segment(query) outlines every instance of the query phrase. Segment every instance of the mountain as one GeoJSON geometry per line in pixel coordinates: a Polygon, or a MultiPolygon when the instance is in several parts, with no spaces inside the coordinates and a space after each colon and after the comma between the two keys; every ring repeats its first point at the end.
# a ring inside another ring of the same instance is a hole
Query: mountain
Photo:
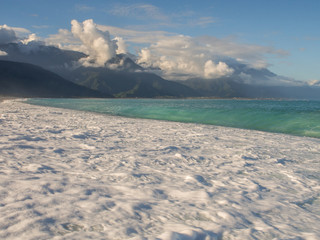
{"type": "Polygon", "coordinates": [[[64,71],[65,68],[73,66],[75,62],[84,57],[86,57],[86,55],[80,52],[67,50],[63,50],[53,46],[46,46],[41,43],[34,41],[27,44],[18,43],[0,44],[0,50],[1,50],[7,53],[8,55],[0,56],[0,60],[12,61],[17,62],[23,62],[33,64],[55,72],[64,71]]]}
{"type": "Polygon", "coordinates": [[[75,84],[64,79],[58,75],[42,68],[31,64],[7,61],[0,60],[0,95],[6,96],[25,97],[51,97],[55,98],[62,97],[113,97],[107,93],[103,93],[75,84]]]}
{"type": "Polygon", "coordinates": [[[178,81],[195,90],[200,93],[204,97],[211,97],[234,98],[276,98],[299,99],[320,100],[320,87],[308,86],[309,85],[297,86],[273,86],[252,84],[248,84],[237,81],[232,78],[220,78],[218,79],[191,79],[184,81],[178,81]]]}
{"type": "Polygon", "coordinates": [[[4,56],[0,56],[0,60],[16,61],[34,64],[40,66],[61,76],[66,79],[83,86],[102,92],[108,96],[111,94],[118,97],[190,97],[199,95],[197,92],[184,85],[170,81],[165,80],[155,74],[143,72],[144,69],[133,61],[129,55],[123,54],[119,54],[110,60],[106,62],[105,67],[98,68],[88,67],[82,67],[74,68],[75,63],[86,55],[82,53],[74,51],[63,50],[53,46],[46,46],[36,42],[32,44],[11,43],[0,45],[0,49],[8,54],[4,56]]]}
{"type": "MultiPolygon", "coordinates": [[[[133,61],[134,56],[129,54],[119,54],[110,60],[106,62],[104,67],[95,68],[79,66],[78,60],[88,56],[84,54],[76,51],[63,50],[53,46],[46,46],[38,42],[31,42],[27,44],[18,43],[0,44],[0,50],[8,54],[0,56],[0,60],[24,62],[37,65],[57,74],[67,80],[94,90],[105,93],[103,96],[128,97],[146,97],[150,98],[157,97],[206,97],[229,98],[237,97],[242,98],[267,98],[320,99],[320,88],[318,87],[305,85],[295,86],[291,80],[277,75],[265,68],[259,69],[254,68],[231,59],[223,59],[233,71],[232,75],[215,79],[208,79],[196,78],[183,81],[168,81],[155,74],[148,72],[154,69],[145,69],[133,61]]],[[[37,74],[32,74],[28,76],[34,78],[37,74]]],[[[66,96],[70,94],[61,94],[66,96]]]]}
{"type": "Polygon", "coordinates": [[[193,97],[200,96],[198,92],[180,83],[166,80],[154,74],[144,72],[122,71],[111,70],[106,68],[80,67],[69,73],[71,74],[66,78],[73,82],[101,92],[110,93],[117,97],[139,97],[144,98],[167,97],[193,97]]]}
{"type": "Polygon", "coordinates": [[[142,67],[134,62],[129,55],[125,54],[117,54],[117,55],[108,61],[107,61],[105,65],[114,70],[119,71],[131,72],[142,71],[144,70],[143,67],[142,67]]]}

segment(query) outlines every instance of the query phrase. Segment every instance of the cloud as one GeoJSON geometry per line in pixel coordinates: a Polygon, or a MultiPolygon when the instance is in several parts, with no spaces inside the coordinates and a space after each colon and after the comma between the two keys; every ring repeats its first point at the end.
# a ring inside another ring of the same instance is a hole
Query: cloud
{"type": "Polygon", "coordinates": [[[312,80],[307,83],[311,86],[316,86],[320,87],[320,80],[312,80]]]}
{"type": "Polygon", "coordinates": [[[183,62],[188,61],[197,65],[201,63],[202,67],[191,66],[191,69],[196,69],[197,71],[189,73],[195,76],[204,76],[203,71],[204,65],[209,59],[216,63],[227,61],[231,61],[245,64],[257,69],[262,69],[268,67],[268,63],[265,56],[272,55],[278,57],[283,57],[288,55],[289,53],[283,50],[276,49],[269,46],[263,46],[251,44],[243,44],[239,43],[233,38],[219,38],[212,36],[190,37],[163,31],[138,31],[110,26],[96,25],[102,31],[108,31],[115,36],[120,36],[129,44],[138,44],[143,45],[138,52],[139,58],[139,63],[146,63],[155,67],[164,66],[168,66],[166,73],[173,72],[173,65],[180,66],[181,71],[177,71],[182,74],[182,64],[176,64],[172,62],[183,62]],[[148,61],[145,60],[148,54],[148,61]],[[190,61],[193,59],[199,61],[190,61]]]}
{"type": "Polygon", "coordinates": [[[149,4],[142,4],[124,5],[120,5],[118,4],[112,9],[108,12],[110,13],[117,16],[124,17],[133,17],[139,19],[147,19],[165,21],[169,20],[169,19],[166,15],[161,12],[159,8],[153,5],[149,4]]]}
{"type": "Polygon", "coordinates": [[[0,50],[0,56],[7,56],[8,54],[4,51],[0,50]]]}
{"type": "Polygon", "coordinates": [[[76,4],[75,7],[76,10],[79,11],[91,11],[95,9],[94,7],[89,6],[82,4],[76,4]]]}
{"type": "Polygon", "coordinates": [[[163,9],[151,4],[139,3],[137,4],[115,4],[114,7],[107,11],[108,13],[121,18],[134,19],[143,22],[142,25],[138,25],[130,26],[131,29],[138,29],[143,30],[150,29],[156,29],[160,27],[166,26],[168,28],[173,28],[178,29],[181,27],[205,27],[216,22],[216,18],[209,16],[203,16],[203,13],[198,13],[193,10],[189,10],[184,7],[182,7],[180,12],[167,12],[163,9]],[[145,23],[145,19],[148,19],[147,24],[145,23]]]}
{"type": "Polygon", "coordinates": [[[204,70],[204,76],[207,78],[217,78],[225,76],[231,76],[234,71],[233,69],[229,67],[226,63],[219,61],[217,64],[212,61],[213,60],[209,60],[205,63],[204,70]]]}
{"type": "Polygon", "coordinates": [[[151,53],[149,49],[145,48],[143,50],[142,48],[139,54],[139,56],[138,63],[143,64],[150,65],[152,64],[151,59],[151,53]]]}
{"type": "Polygon", "coordinates": [[[21,40],[20,40],[23,44],[27,44],[33,41],[40,41],[40,38],[36,36],[37,35],[33,33],[31,34],[26,38],[21,40]]]}
{"type": "Polygon", "coordinates": [[[227,56],[235,59],[239,62],[250,65],[256,68],[265,68],[269,65],[266,61],[266,55],[273,55],[279,57],[287,56],[289,54],[287,51],[276,49],[272,47],[250,44],[241,44],[236,41],[236,39],[230,38],[218,38],[211,36],[203,36],[197,38],[196,41],[201,42],[202,45],[212,54],[220,56],[227,56]]]}
{"type": "Polygon", "coordinates": [[[116,53],[119,54],[126,54],[127,52],[127,47],[125,41],[124,42],[123,38],[119,37],[115,37],[114,40],[116,41],[117,47],[116,53]]]}
{"type": "MultiPolygon", "coordinates": [[[[256,68],[264,68],[268,66],[265,60],[265,55],[270,54],[281,56],[285,55],[286,52],[263,46],[243,44],[239,44],[233,38],[220,39],[212,36],[194,37],[179,35],[163,31],[149,31],[151,32],[131,30],[109,26],[97,25],[90,19],[81,23],[75,20],[71,22],[71,31],[64,29],[60,29],[58,34],[52,35],[46,40],[46,44],[53,44],[61,48],[75,50],[87,54],[87,57],[80,60],[80,63],[85,66],[105,67],[115,67],[106,63],[118,54],[127,53],[127,46],[131,44],[135,46],[140,45],[140,49],[137,51],[138,57],[136,62],[153,71],[157,68],[157,73],[168,79],[186,79],[195,77],[210,78],[216,78],[230,76],[236,71],[232,68],[234,63],[241,63],[256,68]]],[[[26,45],[25,49],[29,49],[36,50],[39,45],[37,35],[31,34],[20,42],[26,45]]],[[[244,73],[238,77],[246,82],[250,80],[250,74],[244,73]]]]}
{"type": "Polygon", "coordinates": [[[30,31],[28,29],[17,27],[8,27],[13,30],[14,30],[16,34],[18,37],[22,37],[26,35],[26,34],[30,34],[30,31]]]}
{"type": "Polygon", "coordinates": [[[229,39],[220,39],[213,37],[200,37],[196,38],[183,35],[178,35],[174,36],[164,36],[148,47],[143,48],[139,53],[138,63],[144,65],[145,67],[158,68],[162,70],[162,76],[171,79],[175,79],[180,78],[181,80],[192,77],[216,78],[225,76],[229,76],[234,72],[231,65],[238,64],[244,64],[259,69],[264,68],[268,65],[265,59],[265,55],[270,54],[281,55],[282,52],[269,47],[251,45],[239,44],[229,39]]]}
{"type": "Polygon", "coordinates": [[[49,25],[33,25],[32,27],[36,29],[46,29],[50,27],[49,25]]]}
{"type": "Polygon", "coordinates": [[[20,41],[21,39],[25,39],[28,35],[31,32],[28,30],[23,28],[15,27],[11,27],[5,24],[4,25],[0,25],[0,44],[16,43],[20,41]]]}
{"type": "Polygon", "coordinates": [[[79,23],[78,21],[74,20],[71,21],[72,28],[71,29],[72,34],[81,41],[84,51],[88,56],[88,57],[81,60],[84,66],[98,66],[96,67],[104,66],[107,61],[113,58],[116,54],[117,46],[116,41],[110,40],[110,35],[108,31],[103,32],[98,29],[94,23],[92,19],[83,21],[83,23],[79,23]]]}
{"type": "Polygon", "coordinates": [[[17,42],[18,39],[14,30],[6,25],[0,25],[0,44],[5,44],[15,42],[17,42]]]}
{"type": "Polygon", "coordinates": [[[49,35],[49,37],[45,39],[46,44],[56,46],[62,49],[65,49],[77,51],[84,51],[84,49],[81,49],[82,41],[81,43],[80,39],[75,37],[69,30],[65,29],[59,29],[57,34],[53,34],[49,35]]]}
{"type": "Polygon", "coordinates": [[[200,18],[189,21],[189,25],[196,26],[208,26],[206,25],[214,23],[217,21],[214,18],[209,16],[210,17],[200,17],[200,18]]]}
{"type": "MultiPolygon", "coordinates": [[[[209,78],[218,78],[238,75],[238,79],[244,82],[249,82],[256,81],[254,76],[245,69],[240,69],[239,66],[258,70],[262,70],[268,67],[267,56],[272,55],[278,57],[282,57],[289,54],[285,51],[273,48],[273,47],[239,43],[236,38],[219,38],[212,36],[193,37],[162,31],[139,31],[111,26],[99,25],[95,24],[91,18],[81,23],[76,20],[72,20],[71,25],[71,31],[66,29],[60,29],[58,33],[50,36],[45,41],[46,45],[54,45],[60,48],[65,49],[73,50],[85,53],[87,57],[81,59],[80,63],[85,66],[104,67],[112,67],[109,61],[118,54],[126,53],[130,55],[127,49],[136,49],[137,58],[132,58],[149,71],[156,71],[156,73],[167,79],[209,78]]],[[[36,35],[30,34],[22,39],[14,36],[12,29],[5,29],[6,34],[11,33],[11,40],[20,41],[25,45],[25,49],[31,49],[36,50],[39,44],[45,44],[40,42],[36,35]]],[[[277,81],[287,82],[288,80],[283,78],[279,79],[272,77],[269,83],[277,81]]],[[[203,18],[204,21],[212,19],[203,18]]]]}
{"type": "Polygon", "coordinates": [[[81,23],[75,20],[72,20],[71,25],[71,32],[66,29],[60,29],[58,33],[49,36],[45,41],[47,45],[54,45],[60,48],[82,52],[88,55],[88,57],[83,59],[80,61],[83,66],[101,67],[106,66],[106,62],[110,60],[118,54],[123,54],[127,53],[127,46],[125,40],[121,37],[117,37],[117,34],[111,34],[116,37],[111,40],[111,35],[105,27],[103,30],[99,28],[99,26],[94,23],[92,18],[81,23]]]}
{"type": "Polygon", "coordinates": [[[123,28],[116,27],[107,25],[97,25],[97,28],[102,31],[106,31],[110,32],[111,35],[115,36],[119,36],[121,37],[127,42],[142,44],[148,44],[148,45],[158,41],[159,40],[167,37],[168,36],[173,36],[177,34],[167,32],[165,31],[141,31],[123,28]]]}

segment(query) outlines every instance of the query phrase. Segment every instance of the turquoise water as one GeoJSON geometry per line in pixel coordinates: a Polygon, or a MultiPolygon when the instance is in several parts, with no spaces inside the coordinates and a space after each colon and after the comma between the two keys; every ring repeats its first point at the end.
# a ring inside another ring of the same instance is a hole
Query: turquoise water
{"type": "Polygon", "coordinates": [[[320,101],[288,101],[266,100],[235,100],[189,99],[169,100],[163,99],[29,99],[28,103],[32,104],[95,112],[112,115],[138,118],[155,119],[172,121],[198,123],[240,128],[257,130],[320,138],[320,101]]]}

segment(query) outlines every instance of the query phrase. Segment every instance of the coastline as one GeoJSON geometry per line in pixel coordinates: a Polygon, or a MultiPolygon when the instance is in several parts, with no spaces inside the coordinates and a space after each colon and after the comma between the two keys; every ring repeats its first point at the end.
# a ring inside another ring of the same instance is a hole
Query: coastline
{"type": "Polygon", "coordinates": [[[19,98],[14,97],[0,96],[0,103],[1,103],[6,100],[10,100],[19,99],[19,98]]]}
{"type": "Polygon", "coordinates": [[[187,123],[182,123],[108,116],[99,114],[31,105],[14,100],[1,101],[0,159],[1,167],[0,195],[4,197],[0,207],[0,238],[43,238],[66,239],[70,238],[123,239],[159,238],[164,239],[207,237],[211,239],[227,238],[262,239],[299,237],[303,239],[315,239],[320,234],[319,223],[319,164],[320,140],[311,138],[247,130],[187,123]]]}

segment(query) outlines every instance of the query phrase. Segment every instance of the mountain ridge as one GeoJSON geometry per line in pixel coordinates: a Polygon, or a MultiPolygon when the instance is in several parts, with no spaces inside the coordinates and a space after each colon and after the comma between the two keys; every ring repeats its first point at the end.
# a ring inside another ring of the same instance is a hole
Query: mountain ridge
{"type": "Polygon", "coordinates": [[[60,76],[54,73],[32,64],[0,60],[0,95],[4,96],[25,97],[57,97],[55,98],[64,97],[95,97],[99,98],[106,97],[112,97],[112,95],[106,93],[102,93],[76,84],[66,80],[60,76]]]}
{"type": "MultiPolygon", "coordinates": [[[[88,95],[95,95],[98,91],[101,96],[127,98],[133,98],[137,97],[146,98],[178,98],[201,97],[232,98],[277,98],[300,99],[320,99],[320,88],[306,85],[295,86],[294,83],[278,76],[267,69],[256,69],[244,64],[226,61],[234,70],[233,75],[214,79],[194,78],[183,80],[167,80],[156,74],[151,69],[146,69],[139,65],[127,54],[118,54],[113,58],[107,61],[103,67],[84,66],[80,65],[79,60],[88,56],[77,51],[63,50],[53,46],[35,45],[26,45],[14,43],[0,45],[0,49],[8,54],[0,56],[0,60],[17,62],[18,61],[33,64],[58,75],[66,81],[89,88],[96,92],[88,95]]],[[[47,90],[48,96],[54,96],[60,94],[53,94],[52,91],[47,90]]],[[[69,92],[70,93],[63,96],[74,96],[74,93],[69,92]]],[[[29,77],[38,78],[34,75],[29,73],[29,77]]],[[[2,83],[1,89],[5,86],[2,83]]],[[[10,88],[14,89],[11,83],[10,88]]],[[[23,92],[20,87],[20,92],[23,92]]]]}

